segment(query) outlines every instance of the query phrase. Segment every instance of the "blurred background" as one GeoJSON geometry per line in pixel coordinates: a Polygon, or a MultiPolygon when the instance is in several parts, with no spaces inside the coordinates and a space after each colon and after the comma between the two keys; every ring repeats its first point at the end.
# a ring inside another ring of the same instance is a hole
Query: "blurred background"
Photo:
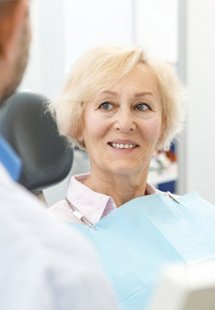
{"type": "MultiPolygon", "coordinates": [[[[169,153],[158,154],[152,161],[149,179],[154,184],[161,189],[168,190],[180,194],[194,190],[198,191],[202,196],[211,202],[215,203],[214,161],[215,155],[215,61],[215,0],[209,0],[104,0],[81,0],[77,1],[69,0],[36,0],[31,2],[32,10],[32,35],[31,58],[25,77],[20,89],[26,89],[41,93],[47,96],[51,99],[56,97],[60,92],[67,73],[77,57],[91,47],[99,45],[119,44],[126,45],[136,44],[144,48],[147,52],[163,59],[171,64],[176,70],[187,89],[186,108],[187,116],[184,130],[180,137],[175,141],[169,153]]],[[[49,205],[64,197],[68,184],[70,176],[61,183],[45,191],[45,195],[49,205]]],[[[89,167],[87,156],[83,151],[76,150],[72,169],[70,175],[87,171],[89,167]]]]}

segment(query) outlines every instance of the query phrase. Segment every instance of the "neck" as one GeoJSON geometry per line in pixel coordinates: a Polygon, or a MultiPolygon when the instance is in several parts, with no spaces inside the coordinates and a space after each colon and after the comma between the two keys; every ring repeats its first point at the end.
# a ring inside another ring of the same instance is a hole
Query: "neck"
{"type": "Polygon", "coordinates": [[[140,176],[134,175],[130,176],[126,175],[118,175],[110,176],[106,174],[105,175],[97,174],[92,171],[89,176],[84,182],[84,184],[93,190],[97,192],[105,194],[112,197],[117,207],[119,207],[125,203],[137,197],[141,196],[145,194],[147,175],[147,173],[143,174],[140,176]]]}

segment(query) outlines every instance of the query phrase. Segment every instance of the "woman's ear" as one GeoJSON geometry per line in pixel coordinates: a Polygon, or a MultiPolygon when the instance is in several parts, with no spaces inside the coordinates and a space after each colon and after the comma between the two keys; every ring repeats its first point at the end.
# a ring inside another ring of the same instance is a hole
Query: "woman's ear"
{"type": "Polygon", "coordinates": [[[78,127],[78,125],[74,128],[73,126],[72,128],[69,135],[71,139],[73,139],[81,148],[85,148],[84,138],[82,130],[80,126],[80,123],[78,127]]]}
{"type": "Polygon", "coordinates": [[[80,145],[84,148],[85,148],[85,144],[83,136],[81,136],[76,139],[78,141],[79,145],[80,145]]]}
{"type": "Polygon", "coordinates": [[[84,140],[82,132],[76,132],[75,135],[75,139],[78,141],[83,141],[84,140]]]}

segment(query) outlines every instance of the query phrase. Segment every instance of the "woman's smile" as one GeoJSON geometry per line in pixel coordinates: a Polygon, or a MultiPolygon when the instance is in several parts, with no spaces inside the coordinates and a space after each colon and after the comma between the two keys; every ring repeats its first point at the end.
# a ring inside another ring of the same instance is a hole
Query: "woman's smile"
{"type": "Polygon", "coordinates": [[[124,150],[132,150],[138,147],[139,146],[136,142],[129,140],[115,139],[107,143],[110,146],[115,149],[124,150]]]}

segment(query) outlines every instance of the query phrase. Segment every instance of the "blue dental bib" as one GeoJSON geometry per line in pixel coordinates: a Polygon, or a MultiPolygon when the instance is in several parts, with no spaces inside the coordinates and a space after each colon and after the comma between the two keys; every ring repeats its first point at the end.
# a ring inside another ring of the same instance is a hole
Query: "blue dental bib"
{"type": "Polygon", "coordinates": [[[121,309],[130,310],[142,310],[146,309],[162,268],[167,264],[176,262],[197,263],[215,258],[215,207],[203,199],[196,192],[191,192],[177,199],[178,203],[165,195],[161,193],[140,197],[132,200],[112,212],[107,216],[100,220],[96,225],[96,231],[84,225],[78,224],[71,224],[74,226],[92,241],[96,247],[102,263],[120,303],[121,309]]]}

